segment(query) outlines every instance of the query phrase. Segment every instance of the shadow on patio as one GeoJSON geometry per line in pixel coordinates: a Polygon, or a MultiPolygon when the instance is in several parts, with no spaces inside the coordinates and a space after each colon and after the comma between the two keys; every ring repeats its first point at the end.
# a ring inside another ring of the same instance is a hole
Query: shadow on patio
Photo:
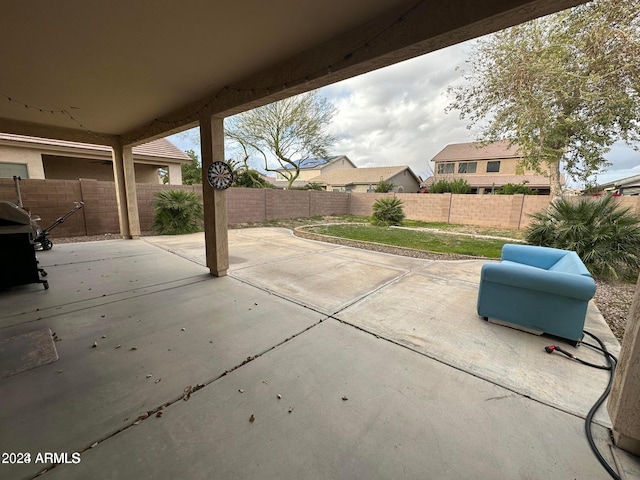
{"type": "MultiPolygon", "coordinates": [[[[603,479],[607,475],[591,452],[584,434],[584,416],[606,386],[608,374],[543,352],[551,340],[485,322],[474,313],[481,261],[430,261],[388,255],[299,239],[283,228],[229,230],[230,268],[228,277],[212,278],[204,266],[204,234],[60,245],[38,255],[42,266],[49,272],[50,290],[34,284],[0,293],[0,340],[36,331],[56,332],[59,360],[21,372],[4,354],[2,364],[1,452],[30,452],[31,464],[0,464],[1,478],[32,478],[51,464],[35,462],[38,453],[68,453],[68,462],[48,470],[43,478],[328,478],[407,478],[472,479],[557,478],[603,479]],[[73,463],[72,452],[80,452],[80,463],[73,463]]],[[[610,448],[608,415],[602,408],[593,427],[595,440],[609,462],[622,465],[624,478],[636,478],[639,472],[635,457],[610,448]]],[[[595,306],[590,305],[586,328],[601,337],[614,354],[620,348],[595,306]]],[[[603,360],[583,346],[579,355],[598,364],[603,360]]],[[[27,350],[25,364],[44,353],[27,350]]]]}

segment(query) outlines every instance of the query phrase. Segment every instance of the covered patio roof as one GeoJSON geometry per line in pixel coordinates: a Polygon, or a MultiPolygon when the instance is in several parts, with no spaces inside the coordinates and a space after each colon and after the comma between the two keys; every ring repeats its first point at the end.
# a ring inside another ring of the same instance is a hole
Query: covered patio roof
{"type": "Polygon", "coordinates": [[[470,0],[442,2],[394,0],[327,0],[319,3],[288,0],[269,2],[250,0],[241,3],[188,0],[179,4],[146,0],[91,3],[75,0],[62,3],[37,2],[11,2],[0,17],[2,72],[0,79],[0,131],[11,133],[111,144],[115,136],[125,145],[136,144],[196,125],[203,108],[218,116],[226,116],[401,61],[584,2],[580,0],[497,0],[481,3],[470,0]]]}

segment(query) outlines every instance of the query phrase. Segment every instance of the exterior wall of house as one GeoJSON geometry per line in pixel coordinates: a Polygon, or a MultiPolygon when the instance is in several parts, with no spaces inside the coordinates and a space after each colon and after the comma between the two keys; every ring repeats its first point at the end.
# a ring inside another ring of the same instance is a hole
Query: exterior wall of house
{"type": "MultiPolygon", "coordinates": [[[[81,178],[90,178],[102,181],[113,181],[113,169],[110,159],[95,159],[74,157],[58,155],[43,154],[41,150],[34,148],[17,147],[6,145],[0,145],[0,163],[8,163],[26,165],[29,179],[75,180],[81,178]]],[[[137,183],[162,183],[158,173],[158,167],[154,165],[134,162],[137,183]]],[[[158,159],[160,165],[164,162],[169,166],[170,184],[177,185],[182,184],[181,163],[169,163],[164,159],[158,159]]]]}
{"type": "Polygon", "coordinates": [[[408,170],[404,170],[391,178],[389,181],[394,184],[394,191],[398,192],[407,193],[416,193],[420,188],[419,181],[418,183],[408,170]]]}
{"type": "Polygon", "coordinates": [[[534,175],[538,173],[534,170],[528,169],[524,169],[518,165],[520,159],[516,158],[498,158],[500,159],[452,161],[435,161],[434,172],[436,177],[446,174],[438,173],[439,165],[450,164],[454,164],[453,173],[448,173],[445,175],[453,175],[456,177],[463,177],[473,175],[512,175],[521,174],[534,175]],[[467,163],[476,163],[476,171],[473,173],[459,173],[460,164],[464,164],[467,163]],[[499,172],[487,172],[487,167],[489,162],[495,162],[500,161],[499,172]]]}
{"type": "MultiPolygon", "coordinates": [[[[114,181],[113,168],[111,160],[94,160],[81,158],[47,155],[42,155],[43,164],[44,166],[45,178],[50,179],[74,180],[80,178],[90,178],[103,181],[114,181]]],[[[156,184],[161,183],[158,173],[158,167],[151,165],[134,163],[135,174],[137,183],[149,183],[156,184]]]]}
{"type": "Polygon", "coordinates": [[[342,158],[325,166],[318,170],[317,175],[323,174],[335,170],[346,169],[350,169],[357,168],[350,162],[346,158],[342,158]]]}
{"type": "MultiPolygon", "coordinates": [[[[352,168],[357,168],[344,158],[343,158],[324,166],[311,169],[301,169],[297,181],[308,181],[315,177],[333,170],[352,168]]],[[[287,178],[279,172],[276,172],[276,180],[287,180],[287,178]]]]}
{"type": "MultiPolygon", "coordinates": [[[[295,180],[300,181],[308,181],[313,178],[321,174],[321,170],[319,169],[301,169],[298,178],[295,180]]],[[[281,179],[286,180],[284,177],[281,179]]]]}
{"type": "Polygon", "coordinates": [[[41,155],[39,151],[25,148],[0,145],[0,163],[13,163],[26,165],[28,173],[28,178],[35,179],[45,179],[45,174],[41,155]]]}

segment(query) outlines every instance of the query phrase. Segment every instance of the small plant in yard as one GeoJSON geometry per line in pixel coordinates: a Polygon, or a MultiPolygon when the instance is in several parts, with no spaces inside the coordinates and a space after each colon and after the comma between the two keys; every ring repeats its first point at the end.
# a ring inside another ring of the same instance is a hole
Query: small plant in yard
{"type": "Polygon", "coordinates": [[[592,274],[597,277],[628,278],[637,277],[640,266],[640,217],[626,208],[621,207],[613,197],[608,196],[597,200],[584,199],[574,202],[563,199],[553,203],[547,210],[531,215],[533,219],[527,230],[526,241],[531,244],[576,251],[592,274]]]}
{"type": "Polygon", "coordinates": [[[203,207],[201,198],[196,193],[184,190],[163,190],[155,193],[152,205],[155,211],[153,226],[155,232],[162,235],[171,235],[191,233],[197,232],[202,230],[203,215],[203,207]]]}
{"type": "Polygon", "coordinates": [[[373,210],[372,223],[379,226],[400,225],[405,216],[402,207],[403,203],[400,199],[394,196],[395,197],[388,197],[377,199],[373,205],[373,210]]]}
{"type": "Polygon", "coordinates": [[[376,193],[387,193],[392,192],[395,185],[391,182],[386,181],[381,178],[381,179],[376,185],[374,189],[375,194],[376,193]]]}
{"type": "Polygon", "coordinates": [[[438,181],[429,187],[429,193],[445,193],[462,194],[466,194],[471,191],[471,187],[465,179],[459,178],[451,181],[446,180],[442,179],[438,181]]]}
{"type": "Polygon", "coordinates": [[[520,184],[516,184],[508,183],[503,186],[497,191],[495,193],[499,195],[512,195],[517,194],[534,195],[538,193],[527,186],[525,181],[520,184]]]}

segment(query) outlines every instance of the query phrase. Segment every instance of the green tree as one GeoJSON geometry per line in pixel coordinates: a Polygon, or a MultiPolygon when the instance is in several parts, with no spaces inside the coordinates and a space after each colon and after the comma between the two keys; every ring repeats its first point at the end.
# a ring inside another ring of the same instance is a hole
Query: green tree
{"type": "Polygon", "coordinates": [[[461,118],[467,118],[472,126],[481,127],[480,140],[488,142],[505,138],[517,145],[524,156],[523,166],[548,174],[554,199],[561,195],[560,177],[561,165],[572,179],[586,181],[608,165],[603,156],[615,141],[623,140],[631,144],[640,139],[640,66],[640,0],[596,0],[583,5],[504,30],[482,40],[476,44],[464,76],[466,84],[449,89],[454,98],[447,110],[459,109],[461,118]]]}
{"type": "Polygon", "coordinates": [[[379,182],[376,185],[374,189],[375,194],[376,193],[387,193],[392,192],[395,185],[393,183],[389,182],[386,181],[381,178],[379,182]]]}
{"type": "Polygon", "coordinates": [[[314,91],[286,99],[230,117],[225,123],[227,138],[240,146],[248,157],[249,153],[256,153],[261,157],[266,171],[279,171],[287,180],[289,189],[300,173],[299,161],[315,157],[323,158],[328,156],[328,150],[335,138],[325,132],[335,113],[335,107],[327,100],[314,91]],[[271,162],[273,157],[279,166],[273,166],[271,162]]]}
{"type": "Polygon", "coordinates": [[[199,157],[194,150],[190,149],[184,152],[191,158],[191,162],[186,164],[181,164],[182,177],[182,181],[184,185],[201,184],[202,182],[202,170],[201,163],[199,157]]]}

